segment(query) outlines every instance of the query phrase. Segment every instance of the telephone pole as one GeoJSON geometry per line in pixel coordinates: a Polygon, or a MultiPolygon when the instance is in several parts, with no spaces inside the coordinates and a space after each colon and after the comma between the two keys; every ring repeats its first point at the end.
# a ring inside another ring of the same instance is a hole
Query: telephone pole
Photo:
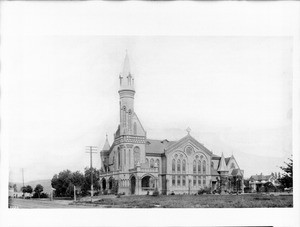
{"type": "Polygon", "coordinates": [[[23,187],[25,187],[24,182],[24,169],[22,167],[22,177],[23,183],[23,187]]]}
{"type": "Polygon", "coordinates": [[[91,174],[90,172],[91,176],[91,201],[92,203],[93,191],[93,176],[92,161],[92,155],[93,153],[97,153],[97,147],[95,146],[87,146],[86,148],[89,150],[85,152],[88,153],[90,153],[90,170],[91,174]]]}

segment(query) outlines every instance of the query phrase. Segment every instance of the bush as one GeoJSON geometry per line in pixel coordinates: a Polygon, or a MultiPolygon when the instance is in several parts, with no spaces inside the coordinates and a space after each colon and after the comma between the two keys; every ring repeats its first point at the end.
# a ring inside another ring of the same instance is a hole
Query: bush
{"type": "Polygon", "coordinates": [[[257,191],[261,193],[266,191],[265,187],[263,185],[259,188],[260,189],[257,191]]]}
{"type": "Polygon", "coordinates": [[[175,195],[174,191],[172,191],[170,195],[175,195]]]}
{"type": "Polygon", "coordinates": [[[249,187],[245,187],[244,190],[245,193],[251,193],[252,189],[249,187]]]}
{"type": "MultiPolygon", "coordinates": [[[[203,187],[205,188],[201,188],[200,191],[199,189],[197,194],[199,195],[206,194],[211,194],[212,192],[211,193],[211,188],[209,187],[203,187]]],[[[217,193],[215,189],[213,192],[213,194],[217,193]]]]}
{"type": "Polygon", "coordinates": [[[40,198],[49,198],[49,197],[47,193],[41,193],[40,196],[40,198]]]}
{"type": "Polygon", "coordinates": [[[154,192],[153,190],[152,196],[158,196],[159,194],[159,192],[157,188],[155,188],[154,192]]]}

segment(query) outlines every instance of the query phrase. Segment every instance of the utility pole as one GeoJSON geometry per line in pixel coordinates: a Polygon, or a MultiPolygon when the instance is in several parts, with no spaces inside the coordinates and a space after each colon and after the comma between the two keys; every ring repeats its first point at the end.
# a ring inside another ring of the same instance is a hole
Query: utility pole
{"type": "Polygon", "coordinates": [[[23,195],[24,198],[24,192],[23,191],[25,186],[24,181],[24,169],[22,167],[22,175],[23,187],[22,189],[23,195]]]}
{"type": "Polygon", "coordinates": [[[93,191],[93,178],[92,163],[92,155],[93,153],[97,153],[97,147],[95,146],[89,146],[85,147],[89,149],[90,150],[85,153],[90,153],[90,164],[91,180],[91,201],[92,203],[93,191]]]}

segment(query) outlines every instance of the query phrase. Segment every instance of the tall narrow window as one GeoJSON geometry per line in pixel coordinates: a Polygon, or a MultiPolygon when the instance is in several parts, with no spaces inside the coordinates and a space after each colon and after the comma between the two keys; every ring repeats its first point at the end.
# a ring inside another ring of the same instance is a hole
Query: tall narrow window
{"type": "Polygon", "coordinates": [[[134,162],[135,166],[139,161],[140,163],[140,149],[137,145],[135,148],[134,146],[134,162]]]}
{"type": "Polygon", "coordinates": [[[177,173],[180,173],[181,171],[181,161],[179,158],[177,161],[177,173]]]}
{"type": "Polygon", "coordinates": [[[174,174],[176,166],[174,165],[176,165],[175,160],[174,158],[172,161],[172,171],[174,174]]]}
{"type": "Polygon", "coordinates": [[[149,168],[149,161],[146,157],[146,167],[149,168]]]}
{"type": "Polygon", "coordinates": [[[126,127],[126,106],[123,106],[123,112],[122,110],[123,116],[122,118],[124,119],[122,119],[123,121],[123,126],[126,127]]]}
{"type": "Polygon", "coordinates": [[[207,161],[203,160],[203,174],[206,174],[206,162],[207,161]]]}
{"type": "Polygon", "coordinates": [[[134,122],[133,127],[133,132],[135,136],[137,133],[137,127],[136,122],[134,122]]]}
{"type": "Polygon", "coordinates": [[[116,169],[115,156],[113,156],[113,165],[114,169],[116,169]]]}
{"type": "Polygon", "coordinates": [[[196,176],[193,176],[193,186],[196,186],[196,176]]]}
{"type": "Polygon", "coordinates": [[[206,177],[203,177],[203,185],[205,188],[206,184],[206,177]]]}
{"type": "Polygon", "coordinates": [[[118,167],[120,170],[121,166],[121,157],[120,148],[118,148],[118,167]]]}
{"type": "Polygon", "coordinates": [[[160,163],[159,159],[156,159],[156,163],[158,170],[159,173],[160,171],[160,163]]]}
{"type": "Polygon", "coordinates": [[[131,160],[131,150],[129,148],[129,168],[132,168],[130,166],[132,161],[131,160]]]}
{"type": "Polygon", "coordinates": [[[185,186],[186,184],[186,176],[183,176],[182,182],[182,186],[185,186]]]}
{"type": "Polygon", "coordinates": [[[198,185],[200,188],[201,184],[201,178],[202,177],[198,176],[198,185]]]}
{"type": "Polygon", "coordinates": [[[186,171],[186,161],[185,158],[182,162],[182,170],[184,174],[186,171]]]}
{"type": "Polygon", "coordinates": [[[181,186],[181,176],[179,174],[177,177],[177,186],[181,186]]]}
{"type": "Polygon", "coordinates": [[[172,179],[172,184],[174,187],[176,183],[175,179],[175,176],[173,174],[172,179]]]}
{"type": "MultiPolygon", "coordinates": [[[[127,154],[126,156],[127,152],[125,148],[123,154],[124,165],[125,164],[126,166],[126,162],[127,154]]],[[[129,150],[130,150],[130,149],[129,148],[129,150]]]]}
{"type": "Polygon", "coordinates": [[[200,174],[201,170],[201,162],[202,161],[198,160],[198,174],[200,174]]]}
{"type": "Polygon", "coordinates": [[[155,159],[151,158],[150,163],[150,168],[154,168],[154,160],[155,159]]]}
{"type": "Polygon", "coordinates": [[[196,174],[196,160],[194,160],[193,163],[193,173],[196,174]]]}
{"type": "Polygon", "coordinates": [[[131,114],[131,109],[129,109],[128,114],[128,127],[131,133],[132,128],[131,117],[132,112],[131,114]]]}

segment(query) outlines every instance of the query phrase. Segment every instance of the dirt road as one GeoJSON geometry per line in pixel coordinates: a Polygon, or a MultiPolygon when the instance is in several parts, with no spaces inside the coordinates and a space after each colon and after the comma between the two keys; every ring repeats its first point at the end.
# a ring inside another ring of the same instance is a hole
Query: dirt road
{"type": "Polygon", "coordinates": [[[51,201],[48,199],[24,199],[12,198],[14,199],[10,199],[10,208],[14,209],[22,208],[20,209],[42,208],[40,209],[47,208],[70,208],[68,209],[77,208],[92,208],[91,206],[77,205],[69,205],[69,203],[73,202],[70,200],[57,200],[51,201]]]}

